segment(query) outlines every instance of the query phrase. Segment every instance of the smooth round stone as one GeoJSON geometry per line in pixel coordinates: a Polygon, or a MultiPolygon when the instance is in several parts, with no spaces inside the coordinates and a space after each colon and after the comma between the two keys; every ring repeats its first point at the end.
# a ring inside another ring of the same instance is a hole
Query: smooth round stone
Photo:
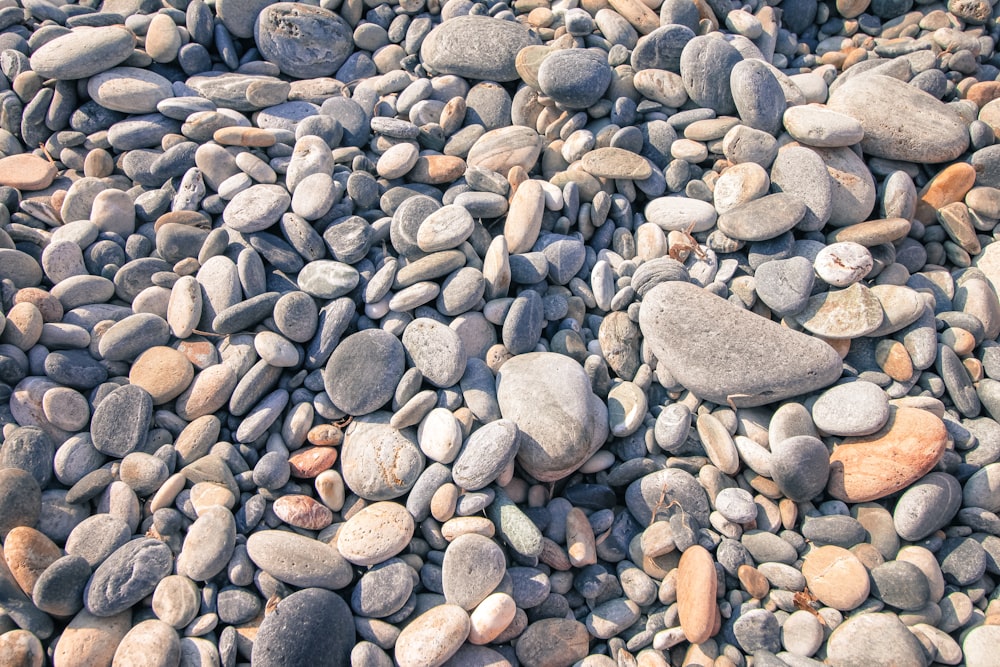
{"type": "MultiPolygon", "coordinates": [[[[834,226],[849,226],[866,220],[874,208],[877,194],[874,179],[866,164],[851,148],[813,148],[812,151],[820,157],[826,167],[831,188],[830,211],[828,222],[834,226]]],[[[781,183],[772,172],[772,183],[781,183]]]]}
{"type": "Polygon", "coordinates": [[[893,512],[893,524],[900,537],[911,542],[915,542],[925,538],[949,523],[958,511],[962,503],[962,489],[957,480],[949,474],[938,472],[932,472],[913,485],[900,497],[893,512]]]}
{"type": "Polygon", "coordinates": [[[859,664],[886,666],[896,664],[927,665],[924,649],[919,640],[899,619],[897,615],[889,613],[869,613],[855,615],[836,627],[827,642],[827,662],[832,665],[843,666],[859,664]]]}
{"type": "Polygon", "coordinates": [[[4,541],[4,558],[14,579],[21,588],[30,594],[43,571],[60,558],[62,552],[58,546],[42,533],[35,529],[25,526],[18,526],[8,532],[4,541]]]}
{"type": "Polygon", "coordinates": [[[538,72],[538,84],[541,91],[559,104],[570,109],[585,109],[594,105],[604,94],[612,80],[612,73],[605,52],[581,49],[567,49],[553,52],[543,60],[538,72]]]}
{"type": "Polygon", "coordinates": [[[400,143],[391,147],[380,156],[376,165],[376,170],[379,175],[388,179],[401,178],[413,168],[419,156],[419,149],[413,143],[400,143]]]}
{"type": "Polygon", "coordinates": [[[74,616],[61,635],[55,649],[53,660],[54,664],[67,665],[99,664],[106,665],[112,664],[115,652],[123,638],[132,626],[132,614],[130,610],[108,617],[96,617],[84,609],[74,616]]]}
{"type": "Polygon", "coordinates": [[[1000,498],[996,497],[994,490],[1000,487],[1000,463],[993,462],[978,470],[965,482],[963,489],[963,505],[967,507],[979,507],[994,513],[1000,510],[1000,498]]]}
{"type": "Polygon", "coordinates": [[[95,514],[81,521],[71,532],[66,541],[65,549],[67,554],[80,556],[84,558],[90,567],[97,567],[110,555],[128,542],[131,532],[128,526],[123,519],[109,514],[95,514]]]}
{"type": "Polygon", "coordinates": [[[774,193],[742,204],[731,209],[720,215],[717,222],[719,230],[731,238],[746,241],[763,241],[777,237],[795,227],[806,213],[806,204],[794,195],[783,193],[774,193]]]}
{"type": "Polygon", "coordinates": [[[308,263],[298,275],[297,284],[303,291],[312,296],[323,299],[335,299],[347,294],[356,287],[360,279],[358,272],[351,266],[342,262],[329,260],[319,260],[308,263]]]}
{"type": "Polygon", "coordinates": [[[530,623],[518,639],[515,654],[522,665],[550,665],[573,664],[577,661],[582,660],[589,654],[589,634],[586,626],[581,622],[565,618],[546,618],[530,623]]]}
{"type": "Polygon", "coordinates": [[[782,115],[786,108],[785,96],[772,68],[764,60],[748,59],[736,63],[733,67],[730,76],[730,88],[736,110],[744,125],[772,134],[777,134],[782,125],[782,115]]]}
{"type": "Polygon", "coordinates": [[[123,26],[117,25],[75,30],[47,42],[33,52],[30,59],[31,69],[41,77],[63,80],[85,79],[122,63],[133,54],[135,43],[135,36],[123,26]]]}
{"type": "MultiPolygon", "coordinates": [[[[67,350],[48,353],[45,359],[45,373],[48,378],[68,387],[80,390],[91,389],[102,383],[108,376],[107,370],[95,359],[88,353],[82,350],[67,350]]],[[[43,395],[42,400],[43,411],[45,399],[43,395]]],[[[60,417],[65,418],[67,414],[60,417]]]]}
{"type": "Polygon", "coordinates": [[[684,632],[684,636],[692,643],[702,643],[714,634],[715,628],[720,621],[718,604],[716,600],[717,584],[714,560],[709,552],[701,545],[694,545],[685,550],[681,556],[677,570],[677,607],[680,625],[684,632]]]}
{"type": "Polygon", "coordinates": [[[0,451],[0,467],[21,469],[31,474],[42,488],[48,484],[52,476],[52,462],[55,451],[55,443],[41,428],[30,426],[13,429],[7,436],[0,451]]]}
{"type": "Polygon", "coordinates": [[[442,579],[444,595],[448,602],[459,606],[466,610],[471,611],[491,593],[500,583],[506,571],[506,566],[503,550],[490,538],[475,534],[465,534],[457,537],[447,546],[442,564],[442,579]]]}
{"type": "Polygon", "coordinates": [[[223,622],[235,625],[245,623],[257,617],[264,605],[259,596],[253,592],[238,587],[226,587],[219,592],[217,604],[219,620],[223,622]]]}
{"type": "Polygon", "coordinates": [[[467,357],[462,341],[454,330],[444,324],[428,318],[417,318],[406,327],[401,338],[402,344],[414,367],[418,369],[426,380],[436,387],[444,388],[456,384],[465,372],[467,357]]]}
{"type": "Polygon", "coordinates": [[[254,28],[254,38],[257,46],[264,58],[278,66],[283,74],[302,79],[309,79],[329,76],[336,72],[352,52],[354,45],[351,27],[334,12],[318,7],[301,6],[297,3],[286,2],[273,4],[261,10],[254,28]]]}
{"type": "Polygon", "coordinates": [[[133,67],[115,67],[90,78],[87,84],[87,91],[93,100],[105,108],[131,114],[146,114],[156,112],[158,103],[174,95],[169,80],[153,72],[133,67]]]}
{"type": "Polygon", "coordinates": [[[263,184],[258,184],[244,190],[231,199],[223,212],[223,219],[227,227],[243,233],[249,233],[262,231],[275,224],[288,209],[291,203],[291,195],[282,186],[263,184]]]}
{"type": "Polygon", "coordinates": [[[31,592],[32,601],[39,609],[54,616],[67,617],[74,615],[82,608],[82,600],[84,588],[91,574],[91,567],[82,556],[67,555],[61,557],[45,568],[36,581],[31,592]]]}
{"type": "MultiPolygon", "coordinates": [[[[764,196],[768,191],[770,182],[766,169],[755,163],[741,163],[729,167],[720,175],[713,193],[713,199],[717,212],[723,214],[741,205],[764,196]]],[[[671,147],[672,153],[677,143],[689,140],[680,140],[671,147]]]]}
{"type": "Polygon", "coordinates": [[[784,495],[792,500],[805,502],[819,494],[827,483],[830,473],[830,456],[826,447],[820,439],[808,435],[788,437],[771,446],[772,478],[784,495]]]}
{"type": "Polygon", "coordinates": [[[465,78],[501,82],[512,81],[519,78],[514,59],[523,48],[534,45],[540,45],[541,41],[534,32],[517,22],[500,20],[491,17],[470,15],[454,17],[442,22],[429,33],[420,46],[420,61],[431,71],[444,75],[455,75],[465,78]]]}
{"type": "Polygon", "coordinates": [[[683,197],[660,197],[650,201],[646,206],[644,213],[648,221],[656,224],[665,231],[688,231],[692,233],[708,231],[715,225],[718,216],[715,208],[711,203],[683,197]]]}
{"type": "Polygon", "coordinates": [[[582,168],[596,177],[642,180],[652,175],[652,169],[646,159],[630,151],[613,147],[604,147],[588,152],[581,161],[582,168]]]}
{"type": "Polygon", "coordinates": [[[781,641],[786,651],[794,654],[808,657],[813,655],[822,644],[824,637],[824,625],[812,614],[804,610],[798,610],[789,615],[781,627],[781,641]]]}
{"type": "Polygon", "coordinates": [[[309,530],[321,530],[331,524],[333,519],[332,513],[327,507],[307,496],[295,494],[283,496],[275,501],[273,506],[276,516],[290,525],[309,530]]]}
{"type": "Polygon", "coordinates": [[[827,104],[830,110],[855,118],[865,131],[860,145],[866,154],[882,158],[924,163],[938,163],[954,160],[966,150],[970,141],[966,125],[955,111],[931,95],[894,78],[877,74],[850,78],[831,94],[827,104]],[[880,112],[888,107],[893,109],[898,113],[888,114],[880,112]]]}
{"type": "Polygon", "coordinates": [[[416,241],[420,250],[430,253],[457,248],[473,233],[475,226],[473,218],[465,208],[457,205],[447,205],[429,214],[419,225],[416,236],[416,241]]]}
{"type": "Polygon", "coordinates": [[[842,611],[848,611],[857,607],[868,597],[870,589],[868,573],[861,561],[851,552],[844,548],[832,545],[815,548],[807,554],[803,562],[802,571],[811,592],[826,605],[842,611]]]}
{"type": "Polygon", "coordinates": [[[343,480],[353,492],[366,499],[373,500],[387,500],[404,494],[413,486],[424,467],[424,459],[419,449],[412,429],[399,430],[389,426],[391,414],[384,412],[379,412],[354,419],[347,431],[341,451],[343,480]]]}
{"type": "Polygon", "coordinates": [[[526,471],[540,481],[554,481],[564,477],[584,463],[603,443],[608,433],[607,408],[592,392],[590,382],[582,368],[570,358],[554,353],[529,353],[517,356],[506,362],[497,374],[497,397],[502,417],[513,421],[522,433],[516,459],[526,471]]]}
{"type": "Polygon", "coordinates": [[[119,474],[121,481],[125,483],[139,496],[149,496],[159,489],[169,476],[169,471],[165,463],[155,456],[141,452],[134,452],[125,456],[122,460],[119,474]]]}
{"type": "Polygon", "coordinates": [[[399,611],[406,603],[412,592],[414,583],[413,570],[401,559],[393,558],[371,568],[363,574],[355,586],[351,598],[351,608],[358,615],[371,618],[383,618],[399,611]]]}
{"type": "Polygon", "coordinates": [[[747,490],[735,488],[727,488],[719,492],[715,499],[715,508],[728,520],[740,524],[746,524],[756,519],[757,509],[753,497],[747,490]]]}
{"type": "Polygon", "coordinates": [[[865,502],[878,499],[904,489],[930,471],[943,456],[947,435],[943,422],[930,412],[914,408],[891,408],[889,420],[881,430],[869,436],[846,438],[830,455],[831,471],[828,492],[837,499],[850,503],[865,502]]]}
{"type": "Polygon", "coordinates": [[[350,653],[356,641],[355,627],[350,609],[339,595],[319,588],[308,588],[291,594],[280,601],[273,612],[265,616],[257,631],[253,644],[253,664],[262,667],[273,667],[296,664],[308,664],[321,655],[332,664],[350,664],[350,653]]]}
{"type": "Polygon", "coordinates": [[[290,340],[299,343],[303,343],[309,341],[315,333],[318,323],[318,311],[315,303],[311,297],[304,292],[293,291],[283,294],[275,304],[273,315],[278,331],[290,340]]]}
{"type": "Polygon", "coordinates": [[[127,632],[116,649],[112,664],[143,664],[152,667],[168,667],[180,662],[180,640],[174,628],[156,618],[140,622],[127,632]]]}
{"type": "Polygon", "coordinates": [[[128,316],[112,325],[101,337],[98,346],[98,352],[105,361],[131,361],[151,347],[166,344],[169,338],[169,326],[165,320],[158,315],[150,313],[138,313],[128,316]]]}
{"type": "Polygon", "coordinates": [[[405,369],[405,348],[398,338],[384,331],[376,329],[358,332],[344,339],[331,354],[323,373],[324,385],[332,403],[349,415],[362,415],[372,413],[387,403],[392,397],[405,369]]]}
{"type": "Polygon", "coordinates": [[[176,629],[183,628],[193,621],[198,613],[200,605],[200,598],[198,586],[189,578],[179,575],[170,575],[161,580],[157,585],[152,597],[152,608],[158,619],[176,629]]]}
{"type": "Polygon", "coordinates": [[[181,37],[172,18],[164,14],[157,14],[150,23],[146,36],[145,47],[147,52],[154,61],[160,63],[167,63],[175,59],[181,46],[181,37]]]}
{"type": "Polygon", "coordinates": [[[19,526],[34,526],[41,512],[41,490],[36,480],[30,473],[18,468],[0,468],[0,517],[0,537],[6,537],[11,530],[19,526]]]}
{"type": "Polygon", "coordinates": [[[737,112],[730,85],[730,78],[736,64],[743,59],[739,51],[724,40],[719,40],[706,36],[696,36],[684,46],[680,59],[680,73],[690,98],[699,107],[709,108],[721,115],[737,112]]]}
{"type": "Polygon", "coordinates": [[[96,616],[106,617],[115,615],[128,609],[154,591],[160,580],[173,570],[173,557],[168,546],[161,541],[149,538],[137,538],[120,547],[98,566],[87,585],[84,595],[84,601],[87,611],[96,616]]]}
{"type": "Polygon", "coordinates": [[[962,655],[966,664],[970,667],[987,667],[996,663],[996,649],[997,643],[1000,639],[1000,626],[992,625],[983,625],[973,629],[967,634],[962,642],[962,655]]]}
{"type": "Polygon", "coordinates": [[[733,624],[733,633],[740,647],[747,653],[755,653],[759,651],[769,651],[773,653],[779,651],[781,647],[780,636],[780,628],[777,617],[771,612],[765,609],[752,609],[738,617],[733,624]]]}
{"type": "Polygon", "coordinates": [[[590,633],[600,639],[608,639],[617,635],[635,623],[639,618],[641,613],[638,604],[626,598],[616,598],[598,605],[587,617],[587,626],[590,633]]]}
{"type": "Polygon", "coordinates": [[[835,386],[823,392],[812,406],[812,417],[818,429],[831,435],[844,436],[858,436],[869,435],[881,429],[889,418],[889,409],[888,398],[879,386],[866,381],[856,381],[835,386]]]}
{"type": "Polygon", "coordinates": [[[418,430],[418,440],[420,449],[429,459],[447,464],[452,462],[458,454],[462,446],[463,437],[461,425],[450,410],[442,407],[436,407],[429,412],[422,421],[418,430]]]}
{"type": "Polygon", "coordinates": [[[232,513],[224,507],[212,506],[202,510],[198,517],[188,530],[180,553],[177,558],[176,569],[178,573],[197,581],[207,581],[223,570],[229,561],[235,547],[236,525],[232,513]]]}
{"type": "Polygon", "coordinates": [[[148,349],[137,358],[129,373],[129,379],[132,384],[141,387],[149,393],[154,405],[165,403],[179,396],[190,384],[194,376],[194,367],[184,354],[170,347],[159,346],[148,349]]]}
{"type": "Polygon", "coordinates": [[[10,279],[17,288],[37,286],[41,281],[44,274],[38,261],[30,255],[11,248],[0,248],[0,279],[10,279]]]}
{"type": "Polygon", "coordinates": [[[409,543],[414,531],[414,521],[403,505],[392,502],[383,501],[374,503],[364,508],[345,522],[338,532],[337,541],[337,549],[346,560],[356,565],[369,566],[384,562],[402,551],[409,543]]]}
{"type": "Polygon", "coordinates": [[[809,146],[828,147],[850,146],[861,141],[864,136],[864,129],[859,121],[847,115],[833,111],[821,105],[810,104],[789,107],[784,113],[782,119],[784,127],[795,140],[809,146]]]}
{"type": "Polygon", "coordinates": [[[315,587],[332,590],[342,589],[351,583],[353,574],[350,564],[342,558],[336,548],[314,539],[288,531],[264,530],[250,534],[246,544],[247,554],[257,567],[280,581],[301,588],[315,587]]]}
{"type": "Polygon", "coordinates": [[[768,261],[758,267],[754,273],[754,279],[757,296],[776,314],[780,316],[795,314],[802,310],[808,302],[815,280],[813,264],[805,257],[796,256],[786,259],[768,261]]]}
{"type": "Polygon", "coordinates": [[[892,607],[906,611],[915,611],[926,605],[930,597],[930,589],[927,579],[916,565],[903,561],[889,561],[871,569],[871,592],[874,597],[892,607]]]}
{"type": "Polygon", "coordinates": [[[517,453],[520,433],[515,423],[504,418],[489,423],[475,431],[465,443],[452,468],[452,477],[457,485],[468,492],[484,488],[496,479],[510,463],[517,453]]]}
{"type": "Polygon", "coordinates": [[[608,410],[609,428],[612,434],[617,437],[626,437],[631,435],[639,429],[645,417],[648,405],[648,400],[644,391],[637,384],[630,382],[621,382],[615,384],[608,394],[608,410]]]}
{"type": "Polygon", "coordinates": [[[819,293],[809,299],[804,309],[791,317],[804,328],[817,336],[833,339],[851,339],[865,336],[876,330],[883,322],[883,310],[879,301],[872,291],[861,283],[854,283],[845,289],[819,293]]]}
{"type": "Polygon", "coordinates": [[[848,241],[831,244],[819,252],[814,261],[814,267],[818,276],[832,287],[846,287],[861,280],[871,271],[873,264],[873,259],[869,250],[860,244],[848,241]]]}
{"type": "Polygon", "coordinates": [[[399,634],[395,644],[395,659],[399,667],[422,667],[431,665],[438,666],[444,665],[461,647],[469,635],[471,627],[468,613],[458,605],[450,604],[441,604],[430,609],[408,623],[399,634]]]}
{"type": "Polygon", "coordinates": [[[147,432],[152,420],[152,398],[148,392],[136,385],[125,385],[114,390],[104,398],[94,411],[91,423],[90,433],[95,448],[104,454],[121,458],[138,449],[146,442],[147,432]],[[131,417],[123,422],[120,418],[123,414],[131,417]]]}

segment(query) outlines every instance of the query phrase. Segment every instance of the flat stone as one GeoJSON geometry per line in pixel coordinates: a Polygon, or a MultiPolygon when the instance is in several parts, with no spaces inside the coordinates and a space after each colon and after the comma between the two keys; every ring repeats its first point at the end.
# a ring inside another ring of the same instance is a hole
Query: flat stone
{"type": "Polygon", "coordinates": [[[172,90],[167,79],[153,72],[131,67],[116,67],[91,77],[87,85],[87,90],[92,99],[106,108],[130,114],[148,114],[156,111],[158,103],[172,96],[172,90]]]}
{"type": "Polygon", "coordinates": [[[392,414],[385,412],[376,412],[355,418],[347,430],[341,450],[341,469],[345,483],[351,491],[368,500],[386,500],[403,495],[413,487],[424,467],[424,458],[418,446],[415,434],[411,428],[397,429],[389,425],[392,414]]]}
{"type": "Polygon", "coordinates": [[[542,44],[537,36],[520,23],[479,16],[458,16],[441,23],[424,39],[420,49],[421,61],[430,69],[440,74],[451,74],[467,78],[503,82],[512,81],[519,77],[514,63],[519,50],[529,46],[542,44]]]}
{"type": "Polygon", "coordinates": [[[777,237],[795,227],[806,213],[806,204],[796,196],[784,193],[774,193],[739,205],[720,215],[717,222],[719,230],[731,238],[744,241],[761,241],[777,237]]]}
{"type": "Polygon", "coordinates": [[[474,534],[463,534],[452,541],[445,551],[442,567],[442,580],[445,599],[451,604],[455,604],[468,611],[472,610],[494,590],[503,578],[506,571],[504,555],[499,546],[490,538],[474,534]]]}
{"type": "Polygon", "coordinates": [[[784,127],[794,139],[809,146],[826,147],[850,146],[861,141],[865,133],[861,123],[853,117],[831,110],[822,105],[810,104],[789,107],[784,113],[782,119],[784,127]]]}
{"type": "Polygon", "coordinates": [[[861,561],[848,550],[837,546],[829,545],[815,548],[807,554],[803,562],[802,571],[811,592],[825,604],[841,611],[848,611],[857,607],[867,598],[870,590],[868,573],[861,561]]]}
{"type": "Polygon", "coordinates": [[[324,372],[324,384],[332,402],[345,412],[354,415],[368,414],[378,409],[391,399],[403,374],[405,363],[405,348],[395,336],[380,330],[369,330],[353,334],[342,341],[330,356],[324,372]]]}
{"type": "Polygon", "coordinates": [[[397,664],[401,667],[421,667],[425,665],[442,665],[458,651],[467,638],[471,628],[469,614],[457,604],[443,604],[434,607],[412,620],[400,633],[396,641],[394,652],[397,664]]]}
{"type": "Polygon", "coordinates": [[[49,187],[57,175],[57,169],[55,164],[44,159],[31,154],[19,154],[5,157],[0,160],[0,185],[10,186],[23,191],[31,191],[42,190],[49,187]]]}
{"type": "Polygon", "coordinates": [[[875,500],[904,489],[931,470],[943,456],[947,433],[941,420],[929,412],[913,408],[890,408],[889,420],[881,430],[869,436],[847,438],[835,448],[830,458],[831,471],[828,492],[838,499],[852,503],[875,500]]]}
{"type": "Polygon", "coordinates": [[[262,570],[280,581],[297,587],[336,590],[342,589],[351,583],[353,575],[350,565],[339,553],[336,548],[314,539],[287,531],[263,530],[252,533],[246,543],[247,552],[251,560],[262,570]]]}
{"type": "Polygon", "coordinates": [[[135,36],[123,26],[106,26],[94,28],[75,30],[47,42],[33,52],[30,61],[32,70],[42,77],[63,80],[85,79],[118,65],[134,54],[135,36]]]}
{"type": "Polygon", "coordinates": [[[406,547],[414,531],[414,523],[412,518],[402,505],[393,502],[383,501],[369,505],[350,518],[338,531],[337,549],[346,560],[357,565],[371,566],[385,561],[399,553],[406,547]]]}
{"type": "Polygon", "coordinates": [[[718,605],[716,601],[717,579],[714,560],[709,552],[698,544],[686,549],[680,559],[677,575],[677,601],[680,623],[686,638],[693,644],[703,643],[716,633],[721,621],[718,605]]]}
{"type": "Polygon", "coordinates": [[[871,613],[853,616],[836,628],[827,643],[827,657],[829,664],[841,667],[861,663],[872,665],[886,666],[900,662],[922,666],[927,664],[926,655],[919,640],[899,619],[894,613],[871,613]]]}
{"type": "Polygon", "coordinates": [[[812,410],[813,419],[819,429],[831,435],[844,436],[860,436],[869,435],[881,429],[889,417],[889,407],[888,398],[880,387],[869,382],[859,381],[838,385],[822,393],[813,405],[812,410]]]}
{"type": "Polygon", "coordinates": [[[123,545],[98,566],[88,584],[84,594],[84,600],[87,611],[96,616],[106,617],[113,616],[127,610],[153,592],[159,580],[172,571],[174,562],[169,547],[161,541],[149,538],[138,538],[123,545]]]}
{"type": "Polygon", "coordinates": [[[869,289],[860,283],[855,283],[842,290],[833,290],[810,297],[805,308],[791,317],[802,327],[815,335],[833,339],[850,339],[865,336],[876,330],[883,323],[883,312],[879,301],[869,289]]]}
{"type": "Polygon", "coordinates": [[[825,387],[840,376],[841,364],[839,356],[825,343],[783,328],[770,321],[738,308],[692,284],[669,282],[655,287],[644,297],[640,311],[640,328],[660,363],[667,364],[672,375],[682,384],[700,397],[722,404],[731,399],[735,405],[746,407],[770,403],[825,387]],[[775,355],[775,349],[783,350],[782,355],[775,355]],[[721,348],[716,341],[727,341],[721,348]],[[719,335],[722,330],[732,332],[719,335]]]}

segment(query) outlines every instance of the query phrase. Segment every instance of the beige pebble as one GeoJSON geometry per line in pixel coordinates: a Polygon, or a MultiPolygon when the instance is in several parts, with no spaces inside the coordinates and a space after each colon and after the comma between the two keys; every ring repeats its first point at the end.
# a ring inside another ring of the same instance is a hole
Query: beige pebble
{"type": "Polygon", "coordinates": [[[152,397],[154,405],[166,403],[181,395],[191,384],[194,377],[194,369],[191,363],[181,352],[166,346],[155,346],[142,353],[135,361],[129,373],[130,382],[145,389],[152,397]]]}
{"type": "Polygon", "coordinates": [[[852,553],[846,549],[833,545],[826,545],[812,550],[806,555],[801,569],[810,591],[824,604],[842,611],[848,611],[857,607],[868,597],[870,586],[868,573],[863,563],[852,553]]]}
{"type": "Polygon", "coordinates": [[[439,667],[455,654],[468,637],[471,628],[469,614],[457,604],[442,604],[425,612],[407,624],[400,633],[395,643],[395,658],[399,667],[439,667]]]}
{"type": "Polygon", "coordinates": [[[10,186],[23,191],[32,191],[45,189],[50,186],[57,174],[57,168],[55,164],[45,159],[29,153],[6,156],[0,160],[0,185],[10,186]]]}
{"type": "Polygon", "coordinates": [[[438,521],[445,522],[452,518],[454,514],[460,490],[454,483],[445,483],[436,490],[431,499],[430,507],[432,516],[438,521]]]}
{"type": "Polygon", "coordinates": [[[86,398],[76,390],[66,387],[55,387],[46,391],[42,399],[42,408],[47,419],[55,426],[67,431],[78,431],[84,428],[89,422],[90,415],[89,404],[86,398]]]}
{"type": "Polygon", "coordinates": [[[337,512],[342,509],[345,499],[345,487],[340,473],[333,469],[329,469],[322,472],[315,478],[314,483],[317,493],[321,501],[333,511],[337,512]]]}
{"type": "Polygon", "coordinates": [[[576,567],[584,567],[588,565],[596,564],[597,560],[596,542],[592,527],[587,517],[581,509],[574,507],[568,513],[566,519],[566,538],[567,552],[571,563],[576,567]]]}
{"type": "Polygon", "coordinates": [[[132,609],[110,617],[95,617],[84,608],[70,622],[60,637],[53,656],[53,667],[92,667],[98,665],[104,666],[111,665],[116,650],[123,638],[132,626],[132,609]]]}
{"type": "Polygon", "coordinates": [[[37,343],[42,334],[44,321],[41,313],[35,305],[29,302],[22,302],[14,305],[8,312],[6,316],[6,324],[0,334],[0,343],[5,343],[13,345],[23,351],[27,351],[37,343]]]}
{"type": "Polygon", "coordinates": [[[196,513],[201,514],[203,510],[215,506],[221,506],[231,510],[235,505],[236,499],[234,495],[226,486],[211,482],[198,482],[191,487],[190,494],[191,502],[195,509],[196,513]]]}
{"type": "Polygon", "coordinates": [[[39,639],[33,634],[26,630],[16,629],[0,634],[0,664],[4,667],[42,667],[46,661],[46,652],[39,639]]]}
{"type": "Polygon", "coordinates": [[[473,644],[482,645],[490,643],[506,629],[514,619],[517,609],[514,599],[506,593],[498,592],[488,596],[470,613],[470,631],[468,641],[473,644]]]}
{"type": "Polygon", "coordinates": [[[137,624],[123,637],[115,652],[111,667],[176,667],[180,661],[180,641],[175,629],[162,621],[155,619],[150,619],[137,624]]]}
{"type": "Polygon", "coordinates": [[[415,528],[413,518],[402,504],[393,502],[384,501],[373,503],[358,512],[345,522],[338,533],[337,547],[341,555],[350,562],[357,565],[370,566],[384,561],[401,552],[409,543],[415,528]]]}
{"type": "Polygon", "coordinates": [[[179,575],[170,575],[161,580],[157,585],[152,596],[152,610],[160,620],[174,628],[181,629],[188,625],[197,615],[200,605],[200,594],[197,584],[189,578],[179,575]]]}
{"type": "Polygon", "coordinates": [[[19,525],[10,530],[5,537],[3,547],[3,555],[14,578],[27,596],[31,597],[36,582],[44,570],[63,555],[62,551],[48,536],[33,528],[19,525]]]}
{"type": "Polygon", "coordinates": [[[493,537],[495,534],[495,527],[492,521],[485,517],[477,516],[468,516],[466,517],[454,517],[444,522],[441,527],[442,534],[447,541],[452,541],[461,535],[471,533],[482,535],[486,537],[493,537]]]}

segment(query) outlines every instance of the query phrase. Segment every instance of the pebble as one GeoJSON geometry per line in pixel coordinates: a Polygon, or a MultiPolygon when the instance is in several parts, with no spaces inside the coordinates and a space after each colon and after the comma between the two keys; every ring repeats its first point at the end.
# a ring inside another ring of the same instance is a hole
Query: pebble
{"type": "Polygon", "coordinates": [[[318,655],[328,656],[331,661],[347,664],[356,639],[356,634],[350,608],[336,593],[320,588],[308,587],[290,594],[278,603],[274,613],[265,616],[257,629],[253,643],[254,662],[261,665],[276,665],[308,661],[318,655]]]}
{"type": "Polygon", "coordinates": [[[389,502],[377,502],[366,507],[350,518],[339,530],[337,538],[337,549],[343,558],[356,565],[376,565],[401,552],[407,545],[414,532],[414,521],[401,505],[389,502]]]}
{"type": "Polygon", "coordinates": [[[881,429],[889,418],[889,400],[878,385],[862,381],[838,385],[825,391],[821,394],[812,407],[812,417],[818,429],[832,435],[845,436],[860,436],[869,435],[881,429]]]}

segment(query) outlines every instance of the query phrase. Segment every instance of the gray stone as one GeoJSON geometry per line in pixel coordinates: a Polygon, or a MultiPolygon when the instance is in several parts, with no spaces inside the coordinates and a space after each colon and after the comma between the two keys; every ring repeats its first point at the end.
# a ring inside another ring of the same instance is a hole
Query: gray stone
{"type": "Polygon", "coordinates": [[[128,609],[153,592],[158,582],[173,570],[173,557],[168,546],[159,540],[148,538],[137,538],[120,547],[98,566],[87,585],[84,594],[84,600],[87,611],[96,616],[103,617],[112,616],[128,609]]]}
{"type": "Polygon", "coordinates": [[[283,74],[302,79],[308,79],[329,76],[335,73],[353,51],[354,45],[351,28],[340,16],[326,9],[288,2],[271,4],[261,10],[254,28],[254,36],[257,46],[264,58],[278,66],[283,74]]]}
{"type": "Polygon", "coordinates": [[[451,74],[473,79],[507,82],[519,78],[515,65],[515,56],[524,47],[541,43],[537,36],[519,23],[480,16],[458,16],[443,22],[427,35],[420,48],[421,62],[431,70],[440,74],[451,74]]]}
{"type": "Polygon", "coordinates": [[[375,329],[358,332],[344,339],[330,356],[323,373],[324,385],[331,401],[347,414],[360,415],[372,413],[387,403],[392,397],[405,369],[405,350],[399,339],[384,331],[375,329]]]}

